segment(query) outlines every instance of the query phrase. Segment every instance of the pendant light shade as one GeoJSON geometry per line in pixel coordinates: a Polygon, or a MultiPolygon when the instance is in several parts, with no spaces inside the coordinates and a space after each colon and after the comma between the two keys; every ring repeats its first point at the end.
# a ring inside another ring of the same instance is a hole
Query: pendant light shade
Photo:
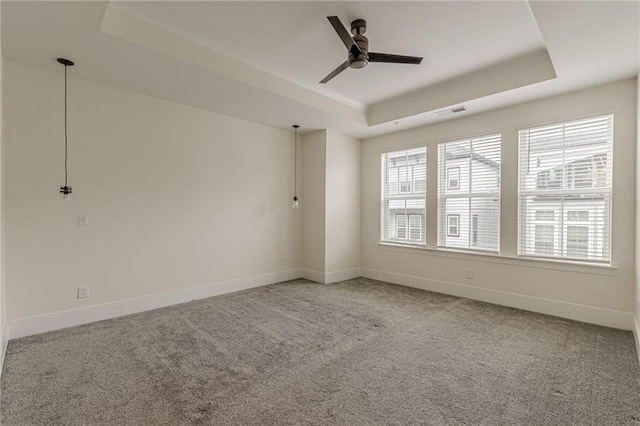
{"type": "Polygon", "coordinates": [[[299,207],[299,200],[297,196],[297,142],[298,144],[297,137],[297,131],[300,126],[296,124],[292,126],[295,132],[294,147],[294,193],[292,205],[293,208],[296,209],[299,207]]]}
{"type": "Polygon", "coordinates": [[[74,66],[74,62],[64,58],[57,58],[57,62],[61,64],[65,67],[64,86],[64,142],[64,169],[65,173],[64,186],[61,186],[59,191],[63,196],[63,200],[69,202],[71,201],[72,187],[68,185],[68,148],[67,125],[67,68],[70,66],[74,66]]]}

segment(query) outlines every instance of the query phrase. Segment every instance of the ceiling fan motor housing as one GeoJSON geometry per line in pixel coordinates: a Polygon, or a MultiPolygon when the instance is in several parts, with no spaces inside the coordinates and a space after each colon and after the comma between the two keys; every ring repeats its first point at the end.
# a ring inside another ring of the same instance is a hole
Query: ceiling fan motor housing
{"type": "Polygon", "coordinates": [[[364,34],[366,31],[366,21],[363,19],[357,19],[351,22],[351,32],[353,35],[353,39],[361,51],[361,54],[355,55],[349,52],[349,67],[356,69],[360,69],[366,67],[368,64],[368,39],[364,34]]]}
{"type": "Polygon", "coordinates": [[[361,50],[361,54],[355,55],[349,52],[349,67],[356,69],[360,69],[366,67],[368,64],[368,40],[365,36],[361,35],[357,35],[353,37],[355,42],[361,50]]]}
{"type": "Polygon", "coordinates": [[[366,32],[367,26],[367,22],[363,19],[356,19],[351,22],[351,32],[354,36],[357,35],[362,35],[366,32]]]}

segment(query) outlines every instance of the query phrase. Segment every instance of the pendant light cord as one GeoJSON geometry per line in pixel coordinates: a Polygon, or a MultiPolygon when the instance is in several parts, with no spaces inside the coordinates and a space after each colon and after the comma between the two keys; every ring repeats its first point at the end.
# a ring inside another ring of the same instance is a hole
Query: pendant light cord
{"type": "Polygon", "coordinates": [[[294,151],[294,196],[297,196],[297,133],[298,127],[294,126],[295,130],[294,151]]]}
{"type": "Polygon", "coordinates": [[[64,87],[65,91],[64,98],[64,115],[65,137],[65,159],[64,163],[65,175],[65,187],[68,186],[68,169],[67,165],[68,161],[68,146],[67,123],[67,70],[68,66],[65,64],[65,83],[64,87]]]}

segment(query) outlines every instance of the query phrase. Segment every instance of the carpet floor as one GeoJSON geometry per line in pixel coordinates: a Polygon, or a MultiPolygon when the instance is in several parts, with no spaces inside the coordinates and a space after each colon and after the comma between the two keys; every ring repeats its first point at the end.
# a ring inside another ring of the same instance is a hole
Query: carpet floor
{"type": "Polygon", "coordinates": [[[301,279],[10,341],[2,377],[0,406],[2,425],[386,425],[640,425],[640,370],[632,333],[360,278],[326,286],[301,279]]]}

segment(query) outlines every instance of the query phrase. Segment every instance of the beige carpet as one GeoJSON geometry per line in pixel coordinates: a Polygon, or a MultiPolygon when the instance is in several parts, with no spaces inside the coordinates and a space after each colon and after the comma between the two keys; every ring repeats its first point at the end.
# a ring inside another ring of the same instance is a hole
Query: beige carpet
{"type": "Polygon", "coordinates": [[[1,384],[2,425],[383,425],[640,425],[640,370],[631,333],[363,279],[357,279],[327,286],[297,280],[22,339],[10,341],[1,384]]]}

